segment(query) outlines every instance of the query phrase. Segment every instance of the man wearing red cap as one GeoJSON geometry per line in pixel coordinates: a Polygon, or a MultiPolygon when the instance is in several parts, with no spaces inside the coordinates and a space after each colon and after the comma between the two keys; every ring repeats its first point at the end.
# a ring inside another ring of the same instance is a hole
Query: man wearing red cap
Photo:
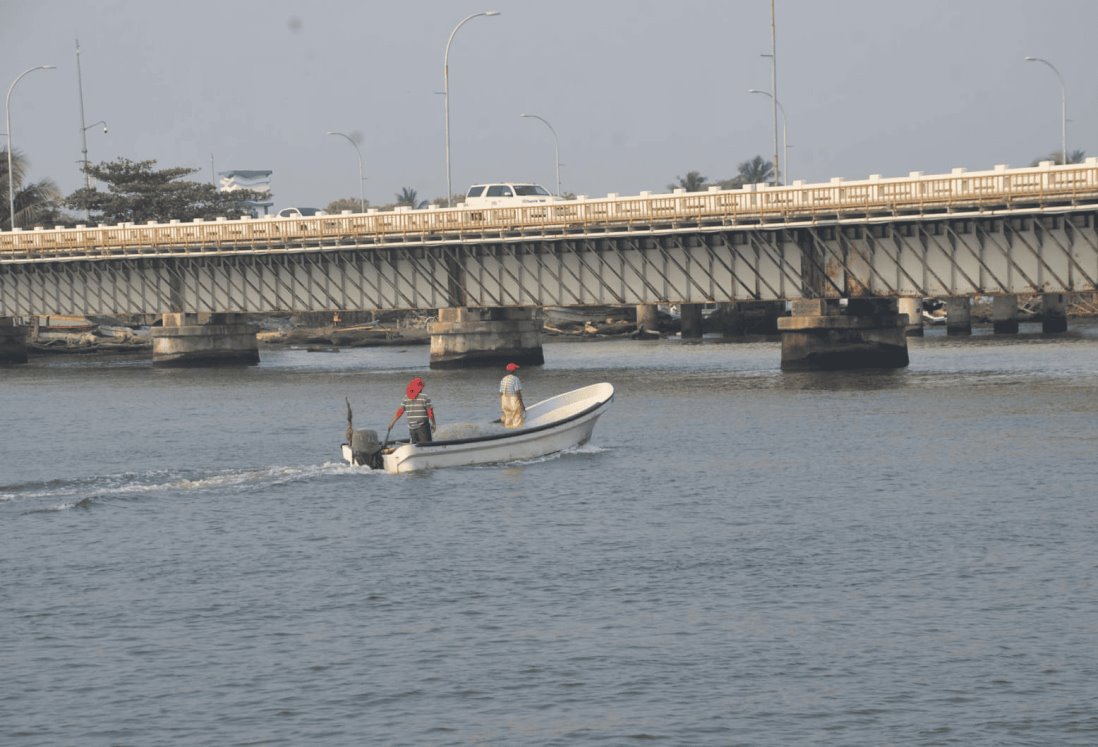
{"type": "Polygon", "coordinates": [[[522,383],[515,373],[519,368],[519,364],[509,363],[506,367],[507,374],[500,381],[501,422],[505,428],[520,428],[524,426],[525,418],[525,407],[522,395],[522,383]]]}
{"type": "Polygon", "coordinates": [[[402,415],[407,413],[407,422],[409,429],[411,444],[432,442],[432,433],[436,428],[435,416],[430,398],[422,394],[425,383],[421,377],[415,377],[409,383],[404,397],[388,427],[390,431],[402,415]]]}

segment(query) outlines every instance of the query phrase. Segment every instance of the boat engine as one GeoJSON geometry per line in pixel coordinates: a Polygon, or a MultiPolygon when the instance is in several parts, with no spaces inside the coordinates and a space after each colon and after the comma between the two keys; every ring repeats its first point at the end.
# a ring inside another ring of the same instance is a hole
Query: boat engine
{"type": "Polygon", "coordinates": [[[373,469],[383,468],[382,445],[378,440],[377,432],[373,430],[357,429],[352,432],[351,444],[352,456],[355,464],[369,467],[373,469]]]}

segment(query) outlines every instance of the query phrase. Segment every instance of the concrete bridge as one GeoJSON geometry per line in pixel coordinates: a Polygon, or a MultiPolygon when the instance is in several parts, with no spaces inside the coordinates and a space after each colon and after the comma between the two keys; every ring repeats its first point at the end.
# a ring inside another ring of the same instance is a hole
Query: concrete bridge
{"type": "Polygon", "coordinates": [[[993,296],[1005,330],[1017,313],[1016,294],[1043,294],[1051,330],[1062,325],[1064,294],[1098,289],[1098,158],[1080,164],[954,172],[785,186],[585,198],[529,207],[402,210],[331,216],[21,230],[0,233],[0,320],[0,349],[19,350],[22,316],[64,314],[165,314],[165,325],[154,341],[154,363],[257,359],[254,334],[236,315],[253,312],[412,309],[439,309],[439,321],[432,330],[431,366],[493,363],[505,357],[540,362],[541,344],[530,310],[540,306],[690,304],[753,301],[791,302],[792,314],[778,321],[783,334],[783,368],[907,365],[906,329],[916,321],[922,297],[949,298],[951,324],[967,324],[970,297],[993,296]],[[195,313],[214,314],[211,326],[194,324],[195,313]]]}

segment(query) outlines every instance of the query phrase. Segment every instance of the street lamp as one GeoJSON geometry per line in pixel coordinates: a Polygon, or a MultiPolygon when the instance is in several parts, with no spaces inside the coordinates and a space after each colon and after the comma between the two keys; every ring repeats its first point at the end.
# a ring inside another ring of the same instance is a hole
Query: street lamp
{"type": "Polygon", "coordinates": [[[102,123],[104,135],[108,132],[106,121],[102,120],[90,125],[85,125],[85,114],[82,82],[81,53],[79,42],[77,38],[76,43],[76,62],[78,77],[78,87],[80,110],[81,138],[82,138],[82,162],[86,189],[91,189],[91,178],[88,172],[87,143],[86,133],[90,129],[102,123]]]}
{"type": "Polygon", "coordinates": [[[780,184],[784,184],[788,179],[788,164],[789,160],[787,134],[787,117],[783,106],[767,91],[756,89],[748,89],[748,93],[764,95],[773,99],[782,116],[782,138],[784,158],[785,178],[784,180],[779,179],[776,172],[775,178],[780,184]]]}
{"type": "Polygon", "coordinates": [[[452,195],[450,159],[450,134],[448,58],[451,44],[456,33],[465,23],[479,16],[498,16],[500,11],[482,11],[468,16],[460,21],[451,32],[446,45],[444,57],[444,89],[445,127],[445,146],[447,189],[447,207],[452,205],[452,195]]]}
{"type": "Polygon", "coordinates": [[[559,140],[555,131],[551,124],[542,117],[535,114],[528,114],[524,113],[519,116],[525,118],[534,118],[544,123],[549,129],[553,135],[555,146],[556,190],[556,194],[558,198],[561,192],[560,187],[560,175],[559,171],[560,167],[559,154],[559,140]]]}
{"type": "Polygon", "coordinates": [[[102,124],[102,132],[107,135],[108,131],[107,121],[101,120],[89,125],[82,127],[82,159],[85,177],[85,188],[91,188],[91,180],[88,171],[89,162],[87,156],[87,143],[86,134],[88,130],[102,124]]]}
{"type": "Polygon", "coordinates": [[[18,82],[25,76],[33,71],[55,69],[54,65],[40,65],[29,69],[17,76],[8,89],[5,101],[5,115],[7,146],[7,158],[10,225],[11,230],[15,230],[15,217],[14,196],[15,192],[12,156],[12,148],[11,135],[12,131],[10,117],[10,100],[12,92],[18,82]]]}
{"type": "Polygon", "coordinates": [[[1062,157],[1061,162],[1065,165],[1067,162],[1066,135],[1066,124],[1067,120],[1066,111],[1066,88],[1063,77],[1054,65],[1050,62],[1042,58],[1031,56],[1024,57],[1026,61],[1043,63],[1053,70],[1059,80],[1061,88],[1061,147],[1062,157]]]}
{"type": "Polygon", "coordinates": [[[358,159],[360,190],[360,208],[362,213],[366,213],[366,205],[364,195],[364,181],[365,181],[362,155],[358,145],[351,137],[341,132],[329,131],[326,135],[333,136],[339,136],[347,140],[355,149],[358,159]]]}

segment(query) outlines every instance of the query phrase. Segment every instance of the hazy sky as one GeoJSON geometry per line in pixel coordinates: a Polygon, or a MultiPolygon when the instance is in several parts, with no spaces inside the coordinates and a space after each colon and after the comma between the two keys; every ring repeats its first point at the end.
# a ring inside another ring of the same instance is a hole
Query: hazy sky
{"type": "MultiPolygon", "coordinates": [[[[210,180],[213,170],[271,169],[275,206],[322,206],[339,197],[358,197],[358,161],[351,143],[325,133],[339,130],[359,139],[366,170],[366,198],[376,205],[388,202],[405,186],[430,199],[446,192],[443,61],[447,38],[461,18],[486,9],[502,15],[472,19],[455,35],[450,54],[451,169],[454,192],[485,180],[532,180],[554,189],[553,133],[525,112],[546,118],[559,135],[562,189],[591,196],[657,191],[692,169],[714,180],[735,175],[738,163],[759,154],[772,158],[774,131],[769,98],[746,91],[770,85],[770,0],[480,0],[301,1],[267,0],[0,0],[0,92],[27,68],[51,63],[57,70],[32,72],[16,85],[10,99],[13,147],[29,160],[30,180],[53,179],[66,195],[82,185],[80,103],[74,41],[80,40],[85,121],[107,120],[109,134],[94,126],[86,132],[89,160],[96,162],[122,157],[200,169],[195,179],[210,180]]],[[[810,181],[990,168],[999,162],[1021,167],[1060,148],[1060,85],[1053,70],[1024,56],[1043,57],[1055,65],[1067,84],[1068,148],[1097,154],[1098,1],[1088,0],[777,0],[778,97],[788,118],[789,178],[810,181]]]]}

